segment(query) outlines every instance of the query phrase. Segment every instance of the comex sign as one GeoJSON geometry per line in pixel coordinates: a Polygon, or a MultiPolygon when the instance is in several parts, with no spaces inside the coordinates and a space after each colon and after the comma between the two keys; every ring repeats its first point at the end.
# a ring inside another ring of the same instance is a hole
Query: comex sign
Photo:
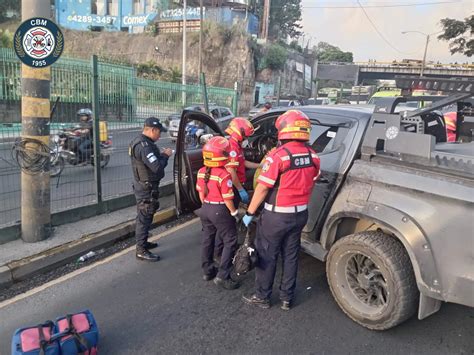
{"type": "Polygon", "coordinates": [[[150,14],[146,15],[138,16],[124,16],[123,19],[123,25],[130,26],[144,26],[148,24],[149,20],[150,14]]]}

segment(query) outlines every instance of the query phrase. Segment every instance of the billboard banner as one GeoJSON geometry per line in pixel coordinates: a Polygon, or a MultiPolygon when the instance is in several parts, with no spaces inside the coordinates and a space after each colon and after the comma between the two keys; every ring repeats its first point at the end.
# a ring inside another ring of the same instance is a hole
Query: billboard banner
{"type": "Polygon", "coordinates": [[[312,82],[311,84],[312,78],[312,69],[310,65],[305,64],[304,69],[304,76],[305,88],[311,90],[312,86],[312,82]]]}
{"type": "Polygon", "coordinates": [[[349,64],[345,65],[343,64],[318,64],[316,68],[316,78],[326,80],[333,80],[353,82],[357,80],[359,69],[357,65],[349,64]]]}

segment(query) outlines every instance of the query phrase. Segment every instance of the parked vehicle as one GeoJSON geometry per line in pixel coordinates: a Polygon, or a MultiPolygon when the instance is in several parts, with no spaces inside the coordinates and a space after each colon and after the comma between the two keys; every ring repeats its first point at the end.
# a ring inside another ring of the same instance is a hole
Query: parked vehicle
{"type": "MultiPolygon", "coordinates": [[[[51,150],[50,171],[50,175],[53,177],[60,175],[64,169],[66,164],[77,165],[81,163],[78,156],[78,149],[81,142],[81,137],[76,134],[74,130],[65,129],[52,137],[53,146],[51,150]]],[[[107,131],[106,122],[100,122],[100,167],[105,168],[109,162],[113,151],[111,137],[108,136],[107,131]]],[[[94,155],[91,151],[90,158],[86,161],[82,163],[86,165],[94,165],[94,155]]]]}
{"type": "Polygon", "coordinates": [[[304,105],[304,101],[299,99],[281,99],[273,105],[274,109],[276,107],[293,107],[300,106],[304,105]]]}
{"type": "MultiPolygon", "coordinates": [[[[230,108],[219,106],[210,106],[209,108],[211,117],[212,117],[222,130],[225,130],[232,119],[235,117],[230,108]]],[[[181,114],[176,113],[168,116],[169,122],[169,134],[172,140],[175,142],[178,136],[178,131],[181,114]]],[[[204,112],[204,107],[200,105],[197,105],[186,108],[185,111],[197,111],[204,112]]]]}
{"type": "Polygon", "coordinates": [[[249,116],[248,114],[249,119],[253,118],[259,114],[264,107],[265,105],[265,103],[261,103],[256,105],[249,111],[249,116]]]}
{"type": "MultiPolygon", "coordinates": [[[[359,324],[372,330],[384,330],[395,326],[410,318],[418,311],[418,318],[423,319],[437,312],[443,302],[452,302],[473,307],[474,271],[471,263],[474,258],[472,220],[474,213],[474,166],[473,117],[468,117],[462,100],[474,94],[474,82],[416,78],[417,85],[444,85],[453,95],[424,108],[399,114],[395,112],[397,105],[411,99],[406,97],[393,98],[390,104],[374,113],[374,107],[348,106],[303,106],[298,108],[310,117],[312,124],[310,144],[320,157],[322,174],[315,186],[309,206],[309,218],[302,237],[302,247],[305,252],[326,263],[327,278],[333,297],[346,315],[359,324]],[[462,137],[464,143],[446,143],[446,132],[443,126],[443,118],[437,110],[448,105],[457,105],[459,132],[470,132],[470,137],[462,137]]],[[[200,202],[195,188],[197,169],[203,164],[200,148],[187,149],[184,144],[178,144],[174,164],[176,206],[179,213],[199,208],[200,202]]],[[[277,134],[274,122],[285,109],[277,109],[251,120],[256,129],[245,152],[247,160],[258,162],[277,144],[277,134]]],[[[195,120],[202,122],[216,135],[224,134],[212,118],[203,113],[184,111],[178,134],[183,135],[188,122],[195,120]]],[[[397,83],[403,88],[410,88],[412,81],[402,78],[397,83]]],[[[250,178],[249,191],[253,189],[250,178]]],[[[249,171],[249,177],[255,172],[249,171]]]]}
{"type": "Polygon", "coordinates": [[[329,105],[331,102],[329,98],[325,97],[319,97],[315,98],[310,98],[305,100],[305,105],[329,105]]]}

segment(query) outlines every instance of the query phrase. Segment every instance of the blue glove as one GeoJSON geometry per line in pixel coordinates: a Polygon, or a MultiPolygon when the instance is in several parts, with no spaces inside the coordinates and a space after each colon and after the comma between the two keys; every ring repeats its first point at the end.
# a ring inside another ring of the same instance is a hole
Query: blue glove
{"type": "Polygon", "coordinates": [[[254,217],[255,216],[253,216],[246,214],[243,218],[242,220],[245,226],[248,227],[252,221],[254,217]]]}
{"type": "Polygon", "coordinates": [[[248,204],[249,202],[249,196],[246,190],[244,189],[240,189],[242,190],[238,190],[239,194],[241,199],[244,204],[248,204]]]}

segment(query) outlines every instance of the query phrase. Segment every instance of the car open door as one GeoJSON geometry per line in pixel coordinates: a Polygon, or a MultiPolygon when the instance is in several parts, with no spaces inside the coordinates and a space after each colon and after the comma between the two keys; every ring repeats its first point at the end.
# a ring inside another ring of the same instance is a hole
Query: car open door
{"type": "Polygon", "coordinates": [[[175,186],[175,200],[178,215],[187,211],[193,211],[201,206],[199,196],[195,188],[198,170],[203,166],[202,150],[203,142],[202,138],[211,134],[215,136],[219,135],[223,137],[223,133],[214,119],[202,112],[185,110],[182,114],[178,132],[177,142],[173,173],[175,186]],[[187,136],[187,127],[191,124],[199,126],[199,132],[198,139],[187,136]]]}

